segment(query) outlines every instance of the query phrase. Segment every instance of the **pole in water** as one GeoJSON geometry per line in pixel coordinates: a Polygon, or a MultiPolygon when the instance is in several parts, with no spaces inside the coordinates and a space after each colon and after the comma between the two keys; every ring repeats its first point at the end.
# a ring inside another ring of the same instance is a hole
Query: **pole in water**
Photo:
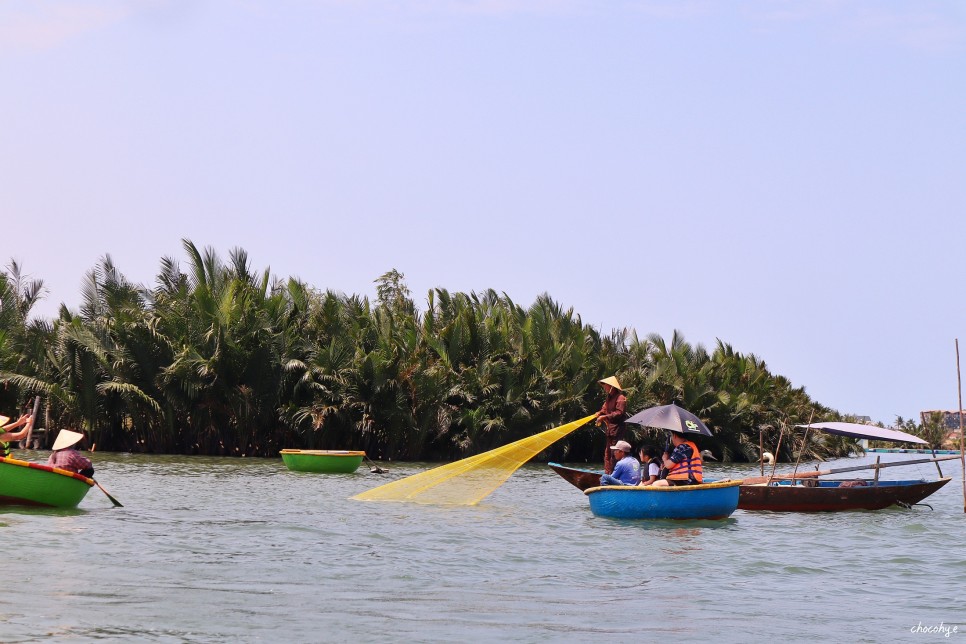
{"type": "Polygon", "coordinates": [[[964,501],[964,513],[966,513],[966,450],[964,450],[964,419],[963,414],[961,377],[958,338],[955,341],[958,391],[959,413],[960,441],[960,456],[962,471],[962,481],[964,501]]]}

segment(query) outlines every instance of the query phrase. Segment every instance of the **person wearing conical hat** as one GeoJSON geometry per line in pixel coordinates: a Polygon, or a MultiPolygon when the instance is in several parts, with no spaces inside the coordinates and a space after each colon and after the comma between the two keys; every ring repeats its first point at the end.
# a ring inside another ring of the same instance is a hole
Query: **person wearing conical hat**
{"type": "Polygon", "coordinates": [[[93,476],[94,470],[91,460],[81,454],[75,447],[81,441],[85,438],[84,434],[66,429],[59,432],[52,448],[53,451],[48,460],[47,465],[53,467],[80,474],[89,478],[93,476]]]}
{"type": "Polygon", "coordinates": [[[605,474],[612,474],[617,460],[612,449],[618,441],[623,440],[625,432],[626,406],[626,400],[619,382],[615,375],[607,378],[599,380],[606,394],[605,402],[596,417],[596,424],[604,426],[605,436],[604,468],[605,474]]]}
{"type": "Polygon", "coordinates": [[[0,456],[5,457],[11,456],[11,443],[21,440],[26,437],[29,430],[27,423],[30,419],[30,414],[24,414],[16,421],[12,423],[4,425],[10,419],[5,416],[0,416],[0,447],[0,456]],[[23,429],[18,432],[12,432],[10,430],[23,426],[23,429]]]}

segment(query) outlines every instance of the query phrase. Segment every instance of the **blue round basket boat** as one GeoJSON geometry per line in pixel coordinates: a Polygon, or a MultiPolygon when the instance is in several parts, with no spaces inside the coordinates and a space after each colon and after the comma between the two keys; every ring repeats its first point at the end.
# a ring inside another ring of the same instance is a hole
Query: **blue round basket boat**
{"type": "Polygon", "coordinates": [[[668,487],[638,486],[608,486],[596,487],[585,490],[593,515],[611,518],[636,519],[721,519],[729,517],[738,507],[740,481],[721,481],[702,485],[668,487]]]}

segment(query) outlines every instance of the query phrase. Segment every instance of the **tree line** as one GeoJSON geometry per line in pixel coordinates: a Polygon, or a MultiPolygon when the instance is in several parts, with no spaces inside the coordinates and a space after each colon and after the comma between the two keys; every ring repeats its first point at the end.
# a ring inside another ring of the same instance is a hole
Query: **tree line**
{"type": "MultiPolygon", "coordinates": [[[[604,400],[598,380],[615,373],[626,390],[629,411],[674,402],[703,418],[716,435],[701,442],[724,460],[757,461],[761,436],[774,453],[782,425],[842,418],[781,376],[770,373],[764,361],[718,340],[712,349],[689,343],[676,331],[670,339],[625,328],[604,334],[545,294],[526,307],[495,291],[454,293],[438,287],[428,293],[425,310],[418,310],[401,273],[393,269],[376,279],[377,299],[315,289],[295,278],[280,279],[253,269],[246,251],[234,248],[225,262],[213,251],[184,240],[185,270],[177,260],[163,257],[153,286],[130,283],[107,255],[86,274],[78,311],[62,305],[55,320],[31,318],[30,311],[44,293],[42,281],[27,278],[15,262],[0,277],[0,411],[9,416],[31,396],[42,395],[46,427],[82,429],[99,450],[178,454],[276,456],[281,448],[364,449],[373,458],[440,461],[479,453],[593,413],[604,400]]],[[[542,458],[570,461],[601,461],[603,434],[590,425],[553,446],[542,458]]],[[[823,435],[809,437],[805,457],[847,454],[853,442],[823,435]]],[[[630,427],[633,441],[664,441],[661,432],[630,427]]],[[[779,458],[792,459],[801,446],[786,436],[779,458]]]]}

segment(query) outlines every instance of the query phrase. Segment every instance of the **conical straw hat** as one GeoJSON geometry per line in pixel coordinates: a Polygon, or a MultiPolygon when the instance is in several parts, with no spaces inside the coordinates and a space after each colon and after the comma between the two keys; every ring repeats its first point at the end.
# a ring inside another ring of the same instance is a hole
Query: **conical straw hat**
{"type": "Polygon", "coordinates": [[[74,445],[84,438],[84,434],[68,430],[61,430],[58,435],[52,448],[54,451],[64,449],[74,445]]]}
{"type": "Polygon", "coordinates": [[[607,378],[598,381],[603,385],[609,385],[619,390],[623,391],[623,390],[615,375],[607,378]]]}
{"type": "Polygon", "coordinates": [[[0,415],[0,425],[4,425],[10,420],[8,416],[0,415]]]}

